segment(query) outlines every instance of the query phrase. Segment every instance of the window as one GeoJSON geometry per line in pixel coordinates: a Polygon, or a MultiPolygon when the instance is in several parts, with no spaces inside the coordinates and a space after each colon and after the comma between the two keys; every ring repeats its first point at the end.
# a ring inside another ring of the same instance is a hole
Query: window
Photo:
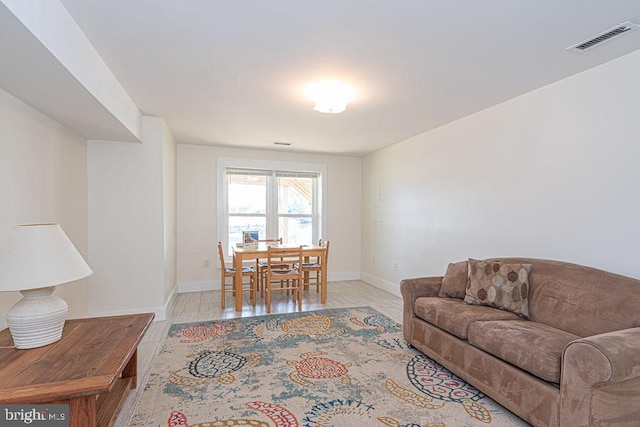
{"type": "Polygon", "coordinates": [[[282,237],[284,243],[312,244],[318,240],[322,229],[322,182],[324,177],[323,168],[311,165],[275,163],[270,165],[260,161],[260,166],[272,166],[272,168],[247,167],[241,159],[219,159],[219,181],[223,183],[218,200],[219,214],[218,229],[221,240],[230,246],[242,241],[242,231],[257,230],[261,239],[282,237]]]}

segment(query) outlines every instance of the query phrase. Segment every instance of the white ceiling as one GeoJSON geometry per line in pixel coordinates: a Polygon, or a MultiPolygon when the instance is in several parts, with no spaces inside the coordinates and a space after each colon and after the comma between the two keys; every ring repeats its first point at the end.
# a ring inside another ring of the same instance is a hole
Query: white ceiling
{"type": "Polygon", "coordinates": [[[61,0],[128,94],[144,114],[164,117],[177,142],[361,156],[623,55],[640,48],[640,31],[634,31],[581,54],[567,52],[565,48],[625,21],[640,22],[640,0],[325,0],[316,2],[296,0],[61,0]],[[302,89],[310,81],[335,77],[354,84],[358,93],[343,114],[329,115],[312,111],[312,102],[305,98],[302,89]],[[290,147],[273,146],[274,141],[293,143],[290,147]]]}

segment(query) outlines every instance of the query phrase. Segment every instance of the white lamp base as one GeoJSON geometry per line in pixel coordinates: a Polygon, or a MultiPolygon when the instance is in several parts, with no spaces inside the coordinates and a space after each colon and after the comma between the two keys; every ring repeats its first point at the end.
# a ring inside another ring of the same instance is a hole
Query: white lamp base
{"type": "Polygon", "coordinates": [[[48,287],[39,289],[25,290],[21,291],[23,298],[11,308],[7,315],[7,323],[17,349],[29,349],[44,346],[60,340],[68,310],[67,302],[53,294],[55,287],[48,287]]]}

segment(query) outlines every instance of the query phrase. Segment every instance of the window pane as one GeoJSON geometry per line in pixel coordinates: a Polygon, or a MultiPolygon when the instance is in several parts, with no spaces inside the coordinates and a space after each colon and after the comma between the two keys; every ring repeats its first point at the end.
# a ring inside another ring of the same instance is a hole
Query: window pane
{"type": "Polygon", "coordinates": [[[230,246],[235,246],[236,243],[242,243],[242,231],[258,231],[260,239],[264,239],[266,235],[266,217],[255,217],[233,216],[229,216],[229,242],[230,246]]]}
{"type": "Polygon", "coordinates": [[[258,175],[237,175],[228,175],[228,199],[229,213],[242,213],[265,214],[267,201],[266,192],[266,177],[258,175]]]}
{"type": "Polygon", "coordinates": [[[312,223],[312,217],[281,217],[279,219],[279,228],[280,234],[283,238],[283,243],[298,244],[305,244],[309,245],[313,243],[312,230],[313,230],[312,223]]]}
{"type": "Polygon", "coordinates": [[[278,180],[278,212],[281,214],[312,214],[313,186],[313,179],[309,177],[280,177],[278,180]]]}
{"type": "Polygon", "coordinates": [[[321,194],[321,173],[314,171],[305,171],[303,166],[298,169],[290,171],[265,167],[255,169],[238,165],[238,167],[224,167],[226,191],[218,194],[226,194],[227,198],[224,202],[227,208],[225,214],[224,223],[228,226],[227,230],[220,229],[223,235],[222,239],[231,246],[242,241],[242,231],[258,231],[260,239],[271,237],[282,237],[284,241],[293,244],[313,244],[319,230],[318,223],[321,213],[317,211],[322,205],[322,201],[317,199],[321,194]]]}

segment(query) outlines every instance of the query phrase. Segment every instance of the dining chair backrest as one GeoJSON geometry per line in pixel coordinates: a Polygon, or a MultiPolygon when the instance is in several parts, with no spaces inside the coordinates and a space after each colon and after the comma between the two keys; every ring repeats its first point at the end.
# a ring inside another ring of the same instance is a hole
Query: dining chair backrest
{"type": "Polygon", "coordinates": [[[265,285],[265,302],[268,314],[270,313],[271,303],[271,295],[272,291],[293,291],[294,296],[297,301],[298,311],[301,311],[302,303],[302,285],[303,277],[302,268],[299,267],[303,259],[303,246],[289,247],[269,246],[267,249],[267,259],[265,285]],[[273,282],[280,282],[280,287],[275,287],[271,286],[273,282]],[[298,263],[298,268],[293,266],[298,263]]]}
{"type": "MultiPolygon", "coordinates": [[[[226,268],[224,253],[222,242],[218,241],[218,251],[221,267],[220,269],[221,273],[221,306],[223,310],[225,307],[225,294],[227,285],[226,280],[229,278],[233,279],[230,291],[236,293],[235,284],[235,277],[236,271],[235,267],[226,268]]],[[[257,279],[255,270],[251,267],[243,267],[241,273],[242,278],[249,277],[249,283],[242,282],[240,285],[240,290],[249,290],[251,294],[251,301],[253,306],[256,306],[257,279]]]]}
{"type": "Polygon", "coordinates": [[[221,267],[223,270],[224,272],[225,266],[224,252],[222,242],[219,241],[218,244],[218,250],[221,267]]]}
{"type": "Polygon", "coordinates": [[[283,242],[283,241],[282,237],[278,238],[274,238],[272,239],[266,238],[268,239],[263,239],[257,240],[257,242],[266,243],[276,243],[281,245],[283,242]]]}
{"type": "Polygon", "coordinates": [[[325,249],[325,251],[324,256],[322,261],[326,266],[328,262],[329,251],[330,245],[330,241],[321,242],[323,241],[321,239],[320,244],[321,247],[322,245],[325,249]]]}
{"type": "Polygon", "coordinates": [[[320,238],[317,245],[324,250],[314,250],[314,252],[318,254],[311,257],[305,262],[299,265],[302,267],[306,287],[311,284],[311,279],[315,278],[316,291],[318,291],[322,285],[322,281],[326,283],[326,276],[328,257],[330,242],[328,241],[323,242],[320,238]],[[310,276],[310,273],[315,273],[314,277],[310,276]]]}
{"type": "Polygon", "coordinates": [[[267,248],[267,268],[271,270],[286,270],[295,263],[300,263],[303,257],[302,246],[294,247],[281,247],[271,246],[267,248]],[[282,266],[284,265],[288,266],[285,268],[282,266]]]}
{"type": "Polygon", "coordinates": [[[322,256],[315,257],[315,261],[312,260],[310,263],[306,263],[305,265],[309,264],[309,265],[313,264],[314,265],[320,266],[320,264],[324,264],[325,266],[328,261],[328,257],[330,244],[330,241],[324,241],[321,237],[318,241],[318,246],[324,248],[324,251],[322,256]]]}

